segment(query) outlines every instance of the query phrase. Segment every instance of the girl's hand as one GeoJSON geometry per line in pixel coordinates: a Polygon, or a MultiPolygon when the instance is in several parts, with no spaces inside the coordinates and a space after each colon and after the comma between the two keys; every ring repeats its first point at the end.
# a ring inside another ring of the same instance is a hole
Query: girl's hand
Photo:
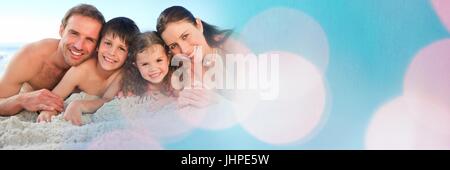
{"type": "Polygon", "coordinates": [[[81,118],[82,112],[80,108],[81,107],[79,102],[77,101],[72,101],[67,107],[64,113],[64,119],[71,122],[74,125],[81,126],[82,124],[81,118]]]}

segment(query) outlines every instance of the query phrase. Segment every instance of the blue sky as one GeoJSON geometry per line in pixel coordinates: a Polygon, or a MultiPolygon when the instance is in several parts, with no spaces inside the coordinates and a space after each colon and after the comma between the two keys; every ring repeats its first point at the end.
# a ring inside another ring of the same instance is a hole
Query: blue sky
{"type": "Polygon", "coordinates": [[[77,0],[61,1],[53,0],[33,1],[18,0],[14,1],[4,1],[0,7],[0,18],[2,22],[0,29],[0,43],[28,42],[47,37],[57,37],[59,23],[66,11],[73,6],[80,3],[86,3],[94,5],[102,12],[107,20],[115,17],[122,16],[128,17],[134,20],[142,30],[155,30],[156,20],[158,16],[164,9],[173,5],[183,5],[196,15],[207,21],[213,21],[217,25],[230,26],[230,22],[225,25],[225,21],[221,19],[224,11],[221,5],[228,2],[215,1],[219,3],[204,0],[186,1],[146,1],[142,0],[130,1],[121,1],[115,0],[109,1],[99,0],[81,1],[77,0]]]}

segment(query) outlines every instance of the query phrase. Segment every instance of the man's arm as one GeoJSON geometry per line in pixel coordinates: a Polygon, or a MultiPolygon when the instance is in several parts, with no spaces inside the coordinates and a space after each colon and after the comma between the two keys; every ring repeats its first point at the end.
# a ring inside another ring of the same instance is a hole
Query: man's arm
{"type": "Polygon", "coordinates": [[[19,94],[21,88],[23,84],[31,79],[39,70],[42,65],[42,61],[39,60],[39,57],[31,58],[35,55],[34,51],[36,51],[36,43],[34,43],[26,46],[19,51],[12,59],[8,65],[4,74],[0,79],[0,115],[5,116],[15,115],[23,109],[30,111],[47,110],[62,110],[63,104],[60,98],[53,94],[49,91],[44,89],[39,91],[23,93],[19,94]]]}

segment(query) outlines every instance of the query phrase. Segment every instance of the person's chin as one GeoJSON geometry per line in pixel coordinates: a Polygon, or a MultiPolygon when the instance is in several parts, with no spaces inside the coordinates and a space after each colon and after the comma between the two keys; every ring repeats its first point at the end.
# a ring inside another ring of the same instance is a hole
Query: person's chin
{"type": "Polygon", "coordinates": [[[106,71],[113,71],[118,69],[121,67],[115,66],[111,66],[107,67],[102,68],[106,71]]]}
{"type": "Polygon", "coordinates": [[[71,66],[77,66],[81,64],[82,63],[81,60],[75,60],[71,58],[68,59],[70,60],[66,60],[66,63],[71,66]]]}
{"type": "Polygon", "coordinates": [[[162,79],[157,79],[151,78],[153,79],[148,79],[149,82],[153,84],[157,84],[161,83],[162,79]]]}

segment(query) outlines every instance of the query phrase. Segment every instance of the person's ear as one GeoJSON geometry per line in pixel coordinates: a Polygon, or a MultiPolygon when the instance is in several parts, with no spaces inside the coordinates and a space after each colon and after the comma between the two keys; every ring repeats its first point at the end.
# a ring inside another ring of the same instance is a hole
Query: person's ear
{"type": "Polygon", "coordinates": [[[196,25],[197,29],[199,29],[203,34],[203,27],[202,22],[200,18],[196,18],[196,25]]]}
{"type": "Polygon", "coordinates": [[[62,23],[60,26],[59,33],[59,34],[61,38],[64,32],[65,27],[62,23]]]}

